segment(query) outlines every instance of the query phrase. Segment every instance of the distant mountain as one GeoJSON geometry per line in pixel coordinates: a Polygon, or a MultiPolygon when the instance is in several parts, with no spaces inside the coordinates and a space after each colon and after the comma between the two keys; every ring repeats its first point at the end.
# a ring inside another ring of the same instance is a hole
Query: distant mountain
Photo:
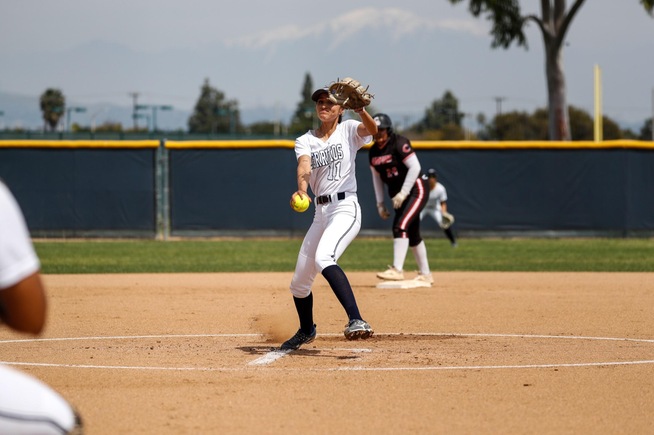
{"type": "Polygon", "coordinates": [[[31,97],[6,93],[0,92],[0,110],[3,114],[0,118],[0,128],[22,128],[33,129],[42,126],[43,122],[40,114],[39,97],[31,97]]]}
{"type": "MultiPolygon", "coordinates": [[[[157,128],[170,130],[185,129],[204,80],[224,93],[227,99],[238,101],[242,122],[247,125],[259,121],[289,121],[300,99],[305,74],[310,73],[317,88],[339,77],[352,76],[371,86],[374,110],[389,114],[398,126],[416,122],[433,102],[449,90],[459,99],[460,109],[472,119],[481,112],[490,120],[497,112],[498,97],[502,98],[504,112],[517,110],[531,112],[546,105],[546,89],[541,45],[535,40],[531,50],[491,50],[487,24],[483,20],[443,21],[436,17],[424,17],[395,8],[354,10],[328,22],[305,23],[301,26],[286,26],[238,39],[184,49],[163,49],[157,52],[139,52],[123,45],[99,40],[89,41],[72,49],[55,52],[9,53],[3,56],[0,95],[0,126],[36,128],[43,127],[37,97],[49,87],[62,89],[69,106],[86,106],[87,112],[71,114],[72,121],[85,125],[119,122],[125,126],[132,126],[132,93],[138,93],[138,104],[174,106],[172,111],[156,111],[157,128]]],[[[581,107],[592,105],[592,87],[586,86],[590,63],[574,57],[566,60],[569,104],[581,107]]],[[[623,89],[632,81],[614,74],[607,74],[607,93],[612,79],[623,89]]],[[[642,120],[615,120],[630,126],[642,120]]],[[[613,97],[610,104],[618,107],[623,104],[613,97]]],[[[615,114],[605,111],[606,115],[614,119],[615,114]]]]}
{"type": "MultiPolygon", "coordinates": [[[[21,128],[32,130],[38,130],[43,127],[43,123],[38,96],[31,97],[3,92],[0,92],[0,111],[4,113],[0,118],[0,129],[6,128],[10,129],[21,128]]],[[[131,106],[124,106],[107,103],[96,103],[85,105],[68,103],[68,107],[82,107],[87,110],[81,113],[70,111],[71,123],[77,123],[84,126],[95,126],[109,122],[122,124],[126,128],[133,126],[133,110],[131,106]]],[[[138,111],[145,116],[138,120],[139,126],[151,125],[152,119],[156,116],[157,128],[164,130],[186,130],[191,111],[172,108],[172,111],[157,110],[155,116],[151,109],[138,111]]],[[[292,115],[293,111],[270,107],[261,106],[241,110],[241,121],[246,125],[262,121],[272,121],[280,119],[286,124],[292,115]]],[[[65,128],[68,122],[64,119],[61,128],[65,128]]]]}
{"type": "MultiPolygon", "coordinates": [[[[0,118],[0,129],[24,128],[30,130],[40,130],[43,126],[38,96],[32,97],[0,92],[0,111],[5,113],[0,118]]],[[[71,122],[90,127],[109,122],[122,124],[126,129],[133,126],[132,107],[106,103],[96,103],[88,105],[80,106],[86,108],[86,113],[71,113],[71,122]]],[[[280,120],[287,125],[296,109],[287,108],[260,106],[241,110],[241,121],[246,126],[258,122],[272,122],[280,120]]],[[[173,108],[172,111],[157,111],[156,116],[157,127],[162,130],[170,131],[181,130],[186,131],[191,111],[173,108]]],[[[419,121],[424,115],[424,111],[397,111],[391,110],[386,112],[392,119],[396,127],[401,130],[419,121]]],[[[621,128],[639,134],[645,120],[641,122],[631,122],[615,120],[621,128]]],[[[151,125],[153,115],[151,110],[139,112],[148,116],[139,120],[139,126],[151,125]]],[[[371,112],[377,111],[374,100],[370,108],[371,112]]],[[[60,128],[65,128],[67,124],[65,120],[60,128]]]]}

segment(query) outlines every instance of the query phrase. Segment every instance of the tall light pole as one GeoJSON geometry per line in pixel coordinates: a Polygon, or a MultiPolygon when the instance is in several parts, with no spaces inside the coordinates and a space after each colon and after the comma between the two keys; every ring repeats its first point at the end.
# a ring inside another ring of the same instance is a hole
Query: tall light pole
{"type": "Polygon", "coordinates": [[[146,127],[149,131],[150,125],[150,115],[147,114],[137,113],[135,115],[135,121],[136,119],[145,118],[146,120],[146,127]]]}
{"type": "Polygon", "coordinates": [[[494,98],[496,102],[496,115],[498,115],[498,116],[502,114],[502,103],[505,99],[506,101],[506,97],[494,97],[494,98]]]}
{"type": "Polygon", "coordinates": [[[158,105],[160,106],[153,105],[152,107],[151,105],[152,111],[153,127],[153,131],[157,132],[157,127],[156,116],[157,110],[169,111],[173,110],[173,107],[169,105],[158,105]]]}
{"type": "Polygon", "coordinates": [[[71,107],[67,107],[66,110],[66,117],[67,127],[65,131],[70,132],[71,111],[72,112],[81,113],[86,112],[86,107],[73,106],[71,107]]]}
{"type": "Polygon", "coordinates": [[[137,102],[139,94],[138,92],[132,92],[128,94],[132,97],[133,105],[133,111],[132,115],[133,121],[133,128],[135,132],[137,131],[138,127],[138,123],[137,119],[140,118],[137,116],[138,104],[137,102]]]}
{"type": "MultiPolygon", "coordinates": [[[[167,105],[136,105],[134,109],[138,112],[140,110],[151,109],[152,113],[152,131],[157,131],[157,127],[156,116],[158,110],[164,110],[168,111],[173,110],[173,106],[167,105]]],[[[137,112],[136,119],[142,117],[137,112]]]]}

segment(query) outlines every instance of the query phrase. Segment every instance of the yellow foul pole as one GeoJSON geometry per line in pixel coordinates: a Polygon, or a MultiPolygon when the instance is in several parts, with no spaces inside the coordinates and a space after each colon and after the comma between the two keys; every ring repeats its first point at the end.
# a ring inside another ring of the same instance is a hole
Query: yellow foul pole
{"type": "Polygon", "coordinates": [[[601,71],[598,65],[595,65],[594,72],[594,138],[595,142],[599,142],[603,140],[603,136],[602,109],[602,100],[601,77],[601,71]]]}

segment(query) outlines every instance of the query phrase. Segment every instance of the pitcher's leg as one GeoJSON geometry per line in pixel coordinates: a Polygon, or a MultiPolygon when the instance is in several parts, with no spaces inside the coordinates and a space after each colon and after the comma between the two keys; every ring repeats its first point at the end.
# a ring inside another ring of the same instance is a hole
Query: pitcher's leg
{"type": "Polygon", "coordinates": [[[348,319],[361,319],[361,317],[355,297],[349,281],[340,266],[335,264],[323,269],[322,274],[325,278],[339,301],[348,315],[348,319]]]}
{"type": "Polygon", "coordinates": [[[315,250],[322,233],[322,229],[319,222],[316,219],[306,234],[299,252],[293,277],[290,285],[290,289],[299,319],[300,327],[295,335],[281,345],[281,350],[296,350],[302,345],[312,342],[316,336],[316,326],[313,322],[313,295],[311,292],[311,288],[317,273],[315,258],[315,250]]]}

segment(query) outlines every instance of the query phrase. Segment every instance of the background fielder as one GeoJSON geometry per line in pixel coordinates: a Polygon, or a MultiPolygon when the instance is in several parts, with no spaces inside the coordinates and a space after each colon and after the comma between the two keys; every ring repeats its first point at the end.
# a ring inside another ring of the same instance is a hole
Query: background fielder
{"type": "Polygon", "coordinates": [[[443,221],[443,213],[448,213],[447,204],[448,198],[446,188],[438,181],[437,172],[433,169],[429,169],[428,174],[430,192],[427,204],[420,214],[421,221],[426,216],[432,217],[443,230],[450,242],[452,247],[457,247],[458,245],[453,230],[451,226],[444,226],[443,221]]]}

